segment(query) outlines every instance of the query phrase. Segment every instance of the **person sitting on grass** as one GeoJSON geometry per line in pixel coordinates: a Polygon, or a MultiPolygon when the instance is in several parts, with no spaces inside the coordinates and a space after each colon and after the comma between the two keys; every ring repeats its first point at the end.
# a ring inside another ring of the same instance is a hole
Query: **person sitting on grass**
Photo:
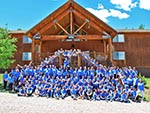
{"type": "Polygon", "coordinates": [[[86,92],[86,96],[87,100],[91,100],[92,98],[92,94],[93,94],[91,89],[89,88],[86,92]]]}
{"type": "Polygon", "coordinates": [[[16,94],[19,96],[26,96],[26,90],[24,86],[23,86],[18,90],[20,91],[16,94]]]}
{"type": "Polygon", "coordinates": [[[121,94],[121,100],[120,101],[122,102],[129,103],[129,101],[127,97],[127,93],[126,95],[125,90],[123,90],[121,94]]]}
{"type": "Polygon", "coordinates": [[[63,86],[61,90],[60,91],[62,100],[63,99],[67,96],[67,92],[65,88],[63,86]]]}
{"type": "Polygon", "coordinates": [[[95,89],[93,93],[93,95],[92,99],[95,101],[99,101],[100,99],[100,91],[99,93],[98,89],[95,89]]]}
{"type": "Polygon", "coordinates": [[[54,98],[59,99],[60,97],[60,89],[57,87],[54,92],[54,98]]]}
{"type": "Polygon", "coordinates": [[[70,91],[71,97],[75,100],[77,100],[77,91],[74,86],[70,89],[70,91]]]}

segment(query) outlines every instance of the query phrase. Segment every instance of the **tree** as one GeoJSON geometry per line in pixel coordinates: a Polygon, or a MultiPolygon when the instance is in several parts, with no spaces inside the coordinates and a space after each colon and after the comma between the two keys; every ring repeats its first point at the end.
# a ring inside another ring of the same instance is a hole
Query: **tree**
{"type": "Polygon", "coordinates": [[[139,29],[144,29],[145,25],[141,24],[138,28],[139,29]]]}
{"type": "Polygon", "coordinates": [[[11,36],[9,32],[6,28],[0,28],[0,68],[7,68],[11,65],[10,64],[15,62],[15,60],[11,59],[14,57],[14,53],[17,49],[16,50],[17,46],[15,44],[17,41],[17,39],[11,36]]]}

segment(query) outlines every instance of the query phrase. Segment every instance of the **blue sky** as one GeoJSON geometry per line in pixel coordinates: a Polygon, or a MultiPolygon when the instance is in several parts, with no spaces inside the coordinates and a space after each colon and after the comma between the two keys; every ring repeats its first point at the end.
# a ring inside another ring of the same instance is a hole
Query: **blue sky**
{"type": "MultiPolygon", "coordinates": [[[[150,29],[150,0],[75,0],[76,2],[94,14],[112,27],[116,29],[122,29],[126,28],[131,29],[137,29],[141,24],[145,25],[145,29],[150,29]]],[[[13,30],[20,28],[24,30],[28,30],[31,28],[51,13],[67,1],[68,0],[1,0],[0,3],[0,27],[4,27],[6,23],[8,28],[8,29],[13,30]]]]}

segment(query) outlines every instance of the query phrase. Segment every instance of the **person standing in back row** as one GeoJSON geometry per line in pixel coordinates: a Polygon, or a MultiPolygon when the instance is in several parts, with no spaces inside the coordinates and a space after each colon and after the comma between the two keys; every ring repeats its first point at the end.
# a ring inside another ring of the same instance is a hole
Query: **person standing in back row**
{"type": "Polygon", "coordinates": [[[4,88],[6,91],[8,80],[8,72],[6,70],[5,73],[3,75],[3,80],[4,88]]]}

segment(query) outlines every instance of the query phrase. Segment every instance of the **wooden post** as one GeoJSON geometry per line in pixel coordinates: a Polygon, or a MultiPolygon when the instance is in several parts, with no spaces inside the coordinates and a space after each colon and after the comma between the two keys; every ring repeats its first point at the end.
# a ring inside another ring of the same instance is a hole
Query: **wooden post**
{"type": "Polygon", "coordinates": [[[96,52],[94,50],[94,59],[96,59],[96,52]]]}
{"type": "Polygon", "coordinates": [[[31,48],[32,54],[32,60],[34,63],[35,59],[35,39],[32,39],[32,50],[31,48]]]}
{"type": "Polygon", "coordinates": [[[104,46],[103,44],[104,50],[103,49],[104,53],[105,55],[107,50],[106,45],[106,41],[104,39],[103,42],[104,46]]]}
{"type": "Polygon", "coordinates": [[[70,34],[72,34],[73,30],[73,17],[72,10],[72,6],[70,9],[70,34]]]}
{"type": "Polygon", "coordinates": [[[78,67],[82,66],[81,65],[81,55],[82,54],[78,53],[78,67]]]}
{"type": "Polygon", "coordinates": [[[113,62],[112,55],[112,40],[110,36],[109,41],[109,58],[110,62],[113,62]]]}
{"type": "Polygon", "coordinates": [[[59,55],[59,66],[62,66],[63,64],[63,56],[61,52],[59,55]]]}

